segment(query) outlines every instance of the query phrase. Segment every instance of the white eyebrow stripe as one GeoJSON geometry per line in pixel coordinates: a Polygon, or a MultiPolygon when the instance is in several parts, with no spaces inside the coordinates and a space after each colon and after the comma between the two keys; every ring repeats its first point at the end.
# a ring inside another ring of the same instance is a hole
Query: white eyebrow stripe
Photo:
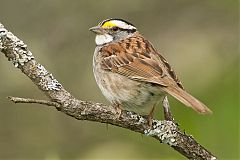
{"type": "Polygon", "coordinates": [[[130,25],[125,22],[118,20],[112,20],[111,22],[115,24],[116,24],[116,26],[120,27],[118,28],[129,29],[136,29],[134,26],[130,25]]]}

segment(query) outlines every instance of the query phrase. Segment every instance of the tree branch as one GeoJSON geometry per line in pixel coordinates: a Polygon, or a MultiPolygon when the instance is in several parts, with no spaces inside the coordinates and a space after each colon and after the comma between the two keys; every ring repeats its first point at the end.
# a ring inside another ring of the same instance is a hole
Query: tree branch
{"type": "Polygon", "coordinates": [[[45,100],[39,100],[27,98],[14,97],[10,96],[6,98],[10,99],[12,102],[17,103],[33,103],[40,104],[48,106],[55,106],[53,107],[59,108],[60,106],[60,104],[58,103],[45,100]]]}
{"type": "Polygon", "coordinates": [[[127,111],[123,111],[119,118],[119,115],[113,106],[108,106],[98,103],[79,100],[74,97],[67,91],[63,87],[41,64],[37,62],[32,54],[28,49],[26,44],[11,33],[0,23],[0,50],[8,59],[10,61],[28,77],[32,80],[32,81],[43,93],[49,97],[50,101],[42,100],[38,100],[26,98],[10,97],[10,100],[16,103],[36,103],[49,106],[54,106],[60,111],[79,120],[85,120],[111,124],[117,126],[121,127],[153,137],[163,143],[167,144],[186,157],[190,159],[206,159],[213,160],[217,159],[214,155],[194,140],[194,138],[182,132],[173,120],[167,98],[165,97],[163,102],[164,114],[166,120],[158,121],[160,120],[153,120],[152,129],[149,129],[146,118],[135,113],[127,111]]]}

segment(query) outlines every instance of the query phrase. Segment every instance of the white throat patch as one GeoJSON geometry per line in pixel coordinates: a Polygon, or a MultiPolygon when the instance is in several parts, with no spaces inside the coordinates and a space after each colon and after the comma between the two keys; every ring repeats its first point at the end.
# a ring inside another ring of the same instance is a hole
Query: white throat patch
{"type": "Polygon", "coordinates": [[[113,41],[113,37],[112,36],[108,34],[103,34],[105,35],[96,35],[95,41],[97,45],[102,45],[110,42],[113,41]]]}

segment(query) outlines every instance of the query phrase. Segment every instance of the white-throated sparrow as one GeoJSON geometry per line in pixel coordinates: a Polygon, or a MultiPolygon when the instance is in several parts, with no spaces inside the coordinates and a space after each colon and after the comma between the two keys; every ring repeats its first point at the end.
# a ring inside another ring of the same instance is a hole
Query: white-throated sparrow
{"type": "Polygon", "coordinates": [[[93,70],[96,81],[104,96],[114,105],[126,110],[133,111],[142,115],[148,115],[152,116],[153,109],[162,99],[164,95],[169,94],[187,106],[192,108],[196,111],[203,114],[211,113],[210,109],[198,100],[186,92],[170,65],[160,53],[156,51],[152,44],[139,33],[134,25],[122,19],[107,19],[98,24],[98,25],[89,29],[96,34],[96,47],[93,59],[93,70]]]}

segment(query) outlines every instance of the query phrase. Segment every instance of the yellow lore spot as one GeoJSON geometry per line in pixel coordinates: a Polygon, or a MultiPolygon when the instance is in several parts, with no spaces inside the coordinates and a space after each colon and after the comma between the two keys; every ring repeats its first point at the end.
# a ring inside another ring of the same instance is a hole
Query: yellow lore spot
{"type": "Polygon", "coordinates": [[[106,22],[102,25],[102,28],[111,28],[117,25],[111,21],[108,21],[106,22]]]}

